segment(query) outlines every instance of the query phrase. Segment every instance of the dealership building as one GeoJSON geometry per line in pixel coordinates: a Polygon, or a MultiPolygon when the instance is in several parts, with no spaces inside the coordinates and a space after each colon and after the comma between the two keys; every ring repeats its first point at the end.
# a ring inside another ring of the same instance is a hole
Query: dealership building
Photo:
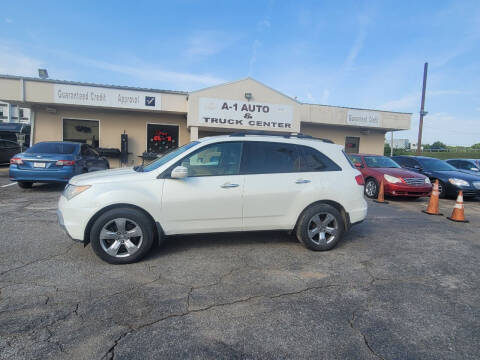
{"type": "MultiPolygon", "coordinates": [[[[347,152],[383,154],[385,133],[389,131],[406,130],[410,128],[412,114],[377,110],[302,103],[251,78],[244,79],[191,92],[174,91],[94,84],[4,75],[0,75],[0,101],[30,110],[31,144],[43,141],[75,141],[84,142],[101,149],[122,149],[122,142],[128,141],[128,157],[124,158],[124,164],[130,165],[141,163],[143,159],[154,154],[160,154],[171,149],[202,137],[237,132],[264,131],[290,133],[302,133],[316,137],[329,139],[335,143],[343,145],[347,152]]],[[[120,159],[113,156],[110,161],[112,167],[121,166],[120,159]]]]}

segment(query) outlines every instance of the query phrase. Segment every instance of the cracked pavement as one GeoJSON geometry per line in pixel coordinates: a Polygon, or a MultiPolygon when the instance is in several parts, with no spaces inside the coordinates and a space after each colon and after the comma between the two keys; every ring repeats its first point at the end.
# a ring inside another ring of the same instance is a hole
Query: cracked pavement
{"type": "MultiPolygon", "coordinates": [[[[280,359],[293,358],[320,359],[477,359],[480,348],[480,298],[478,268],[480,257],[480,200],[466,202],[467,224],[451,223],[443,217],[431,217],[420,212],[425,207],[425,201],[395,200],[386,205],[369,202],[369,216],[365,222],[354,227],[334,251],[319,253],[306,250],[293,237],[281,232],[179,236],[170,238],[140,263],[121,266],[107,265],[95,256],[90,248],[70,241],[56,224],[55,208],[61,187],[40,185],[25,191],[15,186],[0,188],[0,237],[3,250],[0,254],[0,359],[155,359],[159,358],[218,359],[280,359]]],[[[441,206],[444,213],[450,213],[454,201],[442,199],[441,206]]],[[[0,185],[6,182],[0,171],[0,185]]]]}

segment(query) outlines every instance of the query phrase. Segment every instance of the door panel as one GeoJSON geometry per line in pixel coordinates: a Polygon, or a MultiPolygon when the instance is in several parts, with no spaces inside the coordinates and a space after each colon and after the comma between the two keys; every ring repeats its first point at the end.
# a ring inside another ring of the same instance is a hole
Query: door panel
{"type": "Polygon", "coordinates": [[[164,183],[162,203],[162,225],[167,233],[191,233],[237,231],[242,230],[242,194],[244,187],[244,175],[240,175],[239,171],[242,152],[242,142],[225,142],[207,145],[179,160],[172,168],[179,166],[187,167],[188,177],[181,179],[172,179],[167,176],[164,183]]]}
{"type": "Polygon", "coordinates": [[[243,222],[245,230],[291,229],[295,224],[299,209],[305,207],[313,196],[309,196],[310,192],[314,191],[314,173],[280,173],[276,174],[266,174],[246,175],[243,199],[244,204],[243,213],[244,218],[243,222]]]}
{"type": "Polygon", "coordinates": [[[162,202],[162,225],[167,234],[195,233],[232,231],[240,231],[242,227],[242,194],[244,187],[244,175],[228,175],[221,176],[188,177],[184,179],[165,179],[162,202]]]}

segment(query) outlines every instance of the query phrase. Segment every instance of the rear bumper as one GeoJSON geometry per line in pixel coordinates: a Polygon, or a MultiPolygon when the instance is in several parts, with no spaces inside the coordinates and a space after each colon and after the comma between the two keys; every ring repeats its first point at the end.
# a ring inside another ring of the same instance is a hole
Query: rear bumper
{"type": "Polygon", "coordinates": [[[385,194],[392,196],[407,196],[416,197],[429,196],[432,190],[432,185],[419,186],[415,186],[402,184],[397,184],[385,183],[385,194]]]}
{"type": "Polygon", "coordinates": [[[15,181],[47,182],[68,182],[70,178],[75,175],[74,168],[70,166],[61,169],[49,170],[40,170],[24,169],[20,169],[15,165],[11,165],[9,171],[9,176],[10,180],[15,181]]]}

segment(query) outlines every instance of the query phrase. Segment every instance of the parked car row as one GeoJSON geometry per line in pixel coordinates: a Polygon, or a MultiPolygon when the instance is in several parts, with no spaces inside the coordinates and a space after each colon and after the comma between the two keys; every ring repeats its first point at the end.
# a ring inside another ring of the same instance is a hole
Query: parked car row
{"type": "Polygon", "coordinates": [[[109,169],[109,163],[107,159],[99,155],[90,145],[86,144],[71,142],[40,142],[21,153],[13,155],[10,160],[9,176],[12,181],[16,181],[21,188],[31,188],[32,184],[37,182],[50,183],[54,182],[61,183],[67,183],[73,176],[88,172],[109,169]]]}
{"type": "Polygon", "coordinates": [[[376,198],[378,194],[380,183],[384,181],[384,190],[386,195],[416,197],[429,196],[432,188],[431,182],[439,180],[440,197],[455,197],[461,189],[465,197],[480,196],[480,161],[475,159],[450,159],[446,161],[434,158],[419,156],[397,156],[389,157],[376,155],[354,154],[349,154],[350,159],[361,172],[365,179],[365,195],[370,198],[376,198]]]}

